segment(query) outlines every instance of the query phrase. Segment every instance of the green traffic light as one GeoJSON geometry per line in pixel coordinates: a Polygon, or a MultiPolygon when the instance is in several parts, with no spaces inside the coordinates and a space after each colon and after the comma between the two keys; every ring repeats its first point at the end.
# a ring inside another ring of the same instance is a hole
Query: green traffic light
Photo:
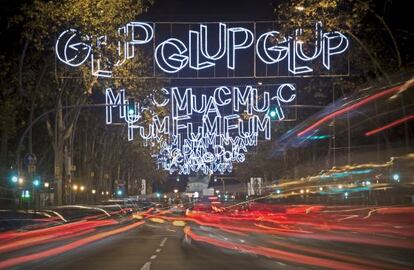
{"type": "Polygon", "coordinates": [[[22,198],[30,198],[30,194],[29,190],[22,190],[21,197],[22,198]]]}
{"type": "Polygon", "coordinates": [[[128,115],[134,115],[135,113],[135,100],[133,98],[129,98],[128,101],[128,115]]]}
{"type": "Polygon", "coordinates": [[[13,183],[17,183],[18,181],[18,177],[16,176],[12,176],[11,180],[13,183]]]}
{"type": "Polygon", "coordinates": [[[37,187],[38,186],[40,185],[40,180],[36,179],[33,181],[33,185],[37,187]]]}

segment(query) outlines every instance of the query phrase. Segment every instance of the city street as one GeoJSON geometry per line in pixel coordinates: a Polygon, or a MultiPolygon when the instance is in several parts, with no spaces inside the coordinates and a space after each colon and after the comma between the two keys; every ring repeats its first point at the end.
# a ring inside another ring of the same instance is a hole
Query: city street
{"type": "Polygon", "coordinates": [[[218,269],[242,269],[239,267],[249,268],[252,262],[252,258],[240,256],[229,256],[224,253],[214,252],[214,247],[206,248],[202,250],[191,249],[193,250],[184,249],[182,244],[183,234],[182,228],[169,225],[153,224],[146,224],[142,226],[117,236],[112,237],[52,258],[45,259],[40,262],[22,266],[21,269],[114,269],[140,269],[144,270],[155,269],[211,269],[215,267],[218,269]]]}
{"type": "MultiPolygon", "coordinates": [[[[213,269],[304,269],[411,269],[414,265],[414,261],[411,255],[414,250],[412,216],[414,209],[401,207],[369,209],[347,208],[318,208],[314,206],[289,207],[283,212],[277,211],[270,213],[261,211],[259,217],[257,211],[224,213],[189,213],[185,216],[172,215],[170,210],[143,212],[134,216],[144,220],[117,225],[113,223],[109,228],[100,229],[92,233],[88,231],[81,236],[77,234],[69,237],[57,236],[62,231],[57,225],[54,240],[47,242],[35,242],[38,235],[21,240],[26,244],[18,249],[13,249],[13,239],[2,241],[3,247],[0,268],[28,269],[213,269]],[[365,224],[358,225],[360,220],[365,220],[365,224]],[[387,219],[393,216],[393,222],[387,219]]],[[[0,237],[6,239],[11,233],[2,233],[0,237]]],[[[49,228],[42,235],[52,234],[49,228]]]]}
{"type": "Polygon", "coordinates": [[[406,1],[374,0],[52,0],[12,0],[0,2],[0,270],[362,270],[414,270],[414,37],[411,5],[406,1]]]}

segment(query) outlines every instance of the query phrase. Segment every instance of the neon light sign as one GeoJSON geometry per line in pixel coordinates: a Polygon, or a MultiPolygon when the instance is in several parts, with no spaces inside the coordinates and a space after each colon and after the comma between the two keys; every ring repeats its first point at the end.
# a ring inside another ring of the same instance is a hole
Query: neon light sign
{"type": "Polygon", "coordinates": [[[106,123],[111,124],[114,120],[114,110],[118,110],[118,119],[126,121],[128,129],[128,139],[132,140],[138,136],[149,146],[156,144],[159,146],[159,153],[155,155],[159,166],[171,173],[176,172],[183,174],[200,171],[206,174],[216,172],[224,173],[231,172],[234,162],[239,163],[244,161],[249,148],[257,145],[259,140],[271,140],[271,124],[273,120],[280,121],[285,117],[283,105],[292,104],[296,97],[296,87],[292,84],[271,85],[269,90],[259,91],[258,87],[249,85],[244,87],[228,86],[221,86],[205,94],[195,94],[192,88],[182,88],[174,87],[161,89],[164,95],[163,100],[157,99],[153,96],[149,97],[151,105],[146,107],[137,104],[133,113],[125,113],[128,102],[123,89],[116,92],[109,88],[106,91],[106,123]],[[170,111],[169,115],[161,117],[154,112],[157,108],[164,107],[170,111]],[[153,116],[149,123],[141,121],[144,111],[150,112],[153,116]],[[278,107],[277,119],[267,114],[271,107],[278,107]],[[240,113],[248,114],[247,120],[240,117],[240,113]]]}
{"type": "MultiPolygon", "coordinates": [[[[266,77],[268,69],[284,69],[287,76],[298,75],[312,75],[315,69],[324,70],[330,74],[335,72],[332,67],[332,60],[335,56],[339,60],[344,58],[339,56],[347,51],[349,44],[348,38],[338,31],[324,32],[322,22],[317,22],[314,27],[315,36],[312,44],[305,44],[301,39],[303,35],[303,29],[296,29],[292,36],[283,36],[276,30],[259,32],[255,27],[261,23],[249,23],[250,27],[231,26],[232,23],[189,24],[191,27],[185,38],[169,37],[158,42],[162,33],[154,33],[156,23],[130,22],[118,29],[119,41],[110,40],[104,35],[93,40],[74,29],[65,30],[58,37],[55,47],[57,59],[61,62],[72,67],[76,67],[86,64],[90,65],[92,75],[99,77],[113,77],[113,68],[124,64],[130,59],[135,57],[135,49],[140,48],[153,48],[154,67],[152,77],[160,76],[158,71],[162,71],[167,76],[179,75],[181,79],[187,77],[186,72],[215,71],[219,68],[235,73],[244,68],[247,61],[255,67],[250,76],[258,77],[262,76],[255,68],[261,66],[266,69],[266,77]],[[117,48],[118,59],[111,63],[101,50],[104,46],[109,46],[112,41],[117,48]],[[251,55],[248,60],[245,55],[251,55]]],[[[208,77],[220,77],[209,73],[208,77]]]]}

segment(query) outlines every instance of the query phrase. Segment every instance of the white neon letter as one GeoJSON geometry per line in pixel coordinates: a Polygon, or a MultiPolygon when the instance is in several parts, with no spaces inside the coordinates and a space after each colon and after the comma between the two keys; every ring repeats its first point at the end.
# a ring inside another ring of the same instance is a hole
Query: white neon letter
{"type": "Polygon", "coordinates": [[[336,32],[325,33],[323,36],[323,64],[329,71],[330,67],[330,57],[331,55],[340,54],[344,52],[348,47],[349,42],[348,41],[347,37],[341,33],[334,31],[336,32]],[[333,44],[336,40],[336,45],[331,44],[333,44]]]}
{"type": "MultiPolygon", "coordinates": [[[[288,47],[286,46],[281,46],[277,45],[269,47],[267,47],[267,45],[269,37],[273,37],[279,35],[279,31],[271,31],[261,35],[258,39],[256,45],[256,49],[257,55],[261,61],[262,61],[267,64],[273,64],[282,61],[288,54],[288,47]],[[269,52],[272,52],[277,55],[275,57],[269,54],[269,52]],[[262,53],[263,50],[263,55],[262,53]]],[[[286,38],[282,38],[284,39],[280,42],[278,42],[279,44],[286,43],[286,38]]]]}
{"type": "Polygon", "coordinates": [[[202,24],[200,26],[200,33],[201,51],[204,57],[211,60],[217,60],[223,57],[226,52],[226,43],[225,45],[227,32],[226,29],[226,25],[223,23],[219,23],[219,41],[218,43],[219,45],[216,53],[212,55],[209,54],[208,49],[208,43],[207,26],[202,24]]]}
{"type": "Polygon", "coordinates": [[[189,67],[196,70],[206,69],[215,65],[214,63],[207,61],[200,63],[200,37],[199,39],[200,34],[196,31],[189,31],[189,67]]]}
{"type": "Polygon", "coordinates": [[[171,38],[161,43],[156,47],[154,55],[156,63],[160,69],[167,73],[175,73],[179,71],[188,64],[188,56],[184,55],[188,50],[184,43],[179,40],[174,38],[171,38]],[[168,46],[170,51],[173,50],[173,52],[168,53],[167,50],[168,46]],[[165,54],[170,54],[167,58],[165,54]]]}
{"type": "Polygon", "coordinates": [[[253,44],[254,37],[253,33],[249,30],[245,28],[239,27],[235,27],[237,28],[230,28],[228,29],[227,44],[228,48],[227,49],[227,62],[228,68],[234,70],[235,68],[235,54],[236,50],[240,49],[244,49],[249,47],[253,44]],[[236,42],[236,34],[239,33],[243,33],[244,35],[244,41],[238,44],[236,42]]]}

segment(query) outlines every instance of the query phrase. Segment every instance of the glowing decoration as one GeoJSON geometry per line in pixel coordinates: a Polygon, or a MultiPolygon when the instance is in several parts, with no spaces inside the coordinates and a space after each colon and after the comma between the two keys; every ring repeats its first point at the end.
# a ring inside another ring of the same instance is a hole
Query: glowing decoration
{"type": "Polygon", "coordinates": [[[235,60],[236,50],[244,49],[248,48],[253,44],[254,38],[254,34],[249,30],[245,28],[241,27],[235,27],[237,28],[232,28],[228,29],[227,44],[227,65],[228,69],[235,69],[235,60]],[[237,38],[236,37],[237,33],[242,33],[244,36],[244,40],[240,43],[236,42],[237,38]]]}
{"type": "Polygon", "coordinates": [[[179,40],[174,38],[170,38],[157,46],[154,57],[159,68],[167,73],[175,73],[179,71],[186,66],[188,61],[188,57],[184,55],[188,50],[184,43],[179,40]],[[167,57],[166,55],[166,47],[167,45],[173,48],[175,52],[167,57]]]}
{"type": "MultiPolygon", "coordinates": [[[[283,62],[284,66],[276,67],[286,70],[289,75],[311,74],[315,68],[319,70],[324,69],[331,72],[332,68],[332,57],[346,52],[349,46],[348,38],[338,31],[324,32],[322,22],[317,22],[314,26],[314,39],[307,45],[303,40],[303,29],[296,29],[293,36],[282,36],[279,31],[273,30],[257,34],[255,22],[250,22],[248,27],[229,27],[226,23],[192,24],[189,28],[187,38],[179,39],[175,37],[161,38],[156,38],[154,23],[130,22],[117,29],[117,40],[109,40],[106,35],[96,37],[93,41],[87,34],[82,34],[76,29],[65,30],[59,36],[55,45],[56,56],[62,63],[74,67],[82,66],[89,58],[92,76],[113,78],[113,68],[125,64],[128,60],[136,57],[135,47],[146,45],[153,48],[153,56],[154,60],[153,77],[159,76],[158,71],[162,71],[169,75],[176,74],[182,71],[191,71],[210,70],[216,72],[216,67],[219,66],[227,71],[237,71],[237,59],[253,55],[252,67],[261,64],[270,68],[283,62]],[[118,55],[114,62],[109,55],[105,55],[104,47],[116,47],[118,55]],[[213,39],[215,44],[210,44],[213,39]]],[[[257,77],[256,68],[253,69],[251,76],[257,77]]]]}
{"type": "Polygon", "coordinates": [[[83,41],[89,42],[89,37],[84,35],[83,39],[78,31],[74,29],[70,29],[61,33],[56,42],[55,48],[57,57],[60,61],[70,66],[75,67],[82,65],[89,57],[91,52],[91,46],[83,41]]]}
{"type": "MultiPolygon", "coordinates": [[[[193,172],[200,172],[207,174],[216,172],[223,173],[232,171],[234,163],[244,162],[246,154],[250,148],[257,145],[259,139],[271,140],[271,120],[282,120],[286,117],[281,104],[290,104],[296,99],[295,88],[293,84],[272,85],[260,94],[258,88],[248,85],[244,87],[219,86],[207,94],[194,93],[193,88],[181,88],[177,87],[163,88],[162,93],[166,95],[164,101],[155,100],[154,96],[150,97],[150,105],[144,107],[131,99],[126,98],[123,88],[115,94],[110,88],[106,89],[106,123],[111,124],[114,120],[113,109],[119,109],[117,120],[126,122],[128,130],[128,139],[132,140],[137,136],[144,140],[144,144],[148,146],[158,146],[159,153],[155,155],[158,166],[171,173],[186,174],[193,172]],[[155,114],[153,108],[164,107],[171,114],[162,116],[155,114]],[[152,121],[145,123],[141,119],[141,115],[146,111],[152,114],[152,121]],[[240,113],[246,113],[250,116],[245,120],[240,118],[240,113]],[[193,121],[198,118],[202,121],[193,121]],[[269,113],[271,109],[275,111],[269,113]]],[[[180,177],[176,177],[177,183],[180,177]]]]}

